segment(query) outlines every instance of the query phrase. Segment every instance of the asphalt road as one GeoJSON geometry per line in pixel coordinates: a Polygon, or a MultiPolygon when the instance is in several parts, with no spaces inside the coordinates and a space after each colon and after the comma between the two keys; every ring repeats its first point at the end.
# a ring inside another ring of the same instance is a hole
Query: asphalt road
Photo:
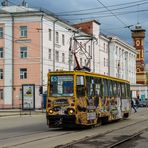
{"type": "MultiPolygon", "coordinates": [[[[46,122],[45,114],[38,115],[34,115],[30,116],[31,115],[20,116],[4,117],[0,117],[0,148],[28,148],[32,147],[39,148],[52,148],[56,146],[63,145],[68,144],[66,143],[74,142],[81,139],[85,139],[92,136],[99,135],[103,134],[107,132],[110,132],[119,128],[122,128],[128,125],[131,125],[137,122],[139,122],[139,124],[131,129],[129,133],[135,132],[141,129],[148,127],[148,125],[146,122],[140,123],[141,121],[148,120],[148,108],[140,108],[137,113],[132,113],[130,119],[103,126],[90,129],[82,130],[68,130],[49,128],[47,127],[46,122]]],[[[87,143],[88,148],[94,146],[88,143],[87,143]]],[[[118,132],[115,134],[123,134],[119,132],[118,132]]],[[[143,133],[144,136],[147,133],[143,133]]],[[[139,144],[141,144],[140,141],[139,144]]]]}

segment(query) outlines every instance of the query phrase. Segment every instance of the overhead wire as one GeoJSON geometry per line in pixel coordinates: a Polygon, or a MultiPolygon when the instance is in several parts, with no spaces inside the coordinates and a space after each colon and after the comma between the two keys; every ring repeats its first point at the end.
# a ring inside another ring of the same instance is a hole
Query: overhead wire
{"type": "MultiPolygon", "coordinates": [[[[98,11],[90,12],[80,13],[76,12],[78,13],[74,13],[70,14],[72,13],[62,14],[57,14],[55,15],[62,16],[66,16],[64,17],[73,16],[77,16],[82,15],[80,16],[93,14],[100,13],[104,14],[103,13],[107,14],[111,13],[106,11],[107,10],[100,10],[98,11]]],[[[125,9],[132,8],[130,7],[134,8],[132,7],[137,7],[137,4],[134,4],[132,5],[119,7],[111,9],[109,10],[111,11],[115,11],[125,9]]],[[[144,5],[148,3],[148,2],[144,2],[140,4],[138,5],[144,5]]]]}
{"type": "MultiPolygon", "coordinates": [[[[105,7],[96,7],[92,8],[84,9],[72,11],[64,11],[58,12],[55,14],[59,15],[57,14],[67,13],[80,12],[86,11],[99,9],[103,9],[105,7]]],[[[117,4],[107,6],[110,7],[108,8],[113,7],[120,6],[132,4],[138,4],[136,3],[141,4],[143,2],[148,1],[148,0],[142,0],[144,1],[139,0],[139,1],[130,2],[117,4]]]]}

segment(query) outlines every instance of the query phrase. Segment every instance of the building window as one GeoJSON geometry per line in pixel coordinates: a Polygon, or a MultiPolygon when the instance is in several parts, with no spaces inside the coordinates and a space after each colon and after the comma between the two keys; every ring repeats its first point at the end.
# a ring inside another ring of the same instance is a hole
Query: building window
{"type": "Polygon", "coordinates": [[[56,32],[56,43],[59,43],[59,34],[60,33],[56,32]]]}
{"type": "Polygon", "coordinates": [[[0,58],[3,58],[3,48],[0,48],[0,58]]]}
{"type": "Polygon", "coordinates": [[[25,68],[21,68],[20,71],[20,79],[27,79],[27,69],[25,68]]]}
{"type": "Polygon", "coordinates": [[[3,78],[3,69],[0,69],[0,80],[4,79],[3,78]]]}
{"type": "Polygon", "coordinates": [[[3,100],[4,98],[4,94],[3,89],[0,89],[0,100],[3,100]]]}
{"type": "Polygon", "coordinates": [[[104,52],[106,50],[105,47],[105,42],[103,45],[104,52]]]}
{"type": "Polygon", "coordinates": [[[48,59],[52,60],[51,59],[51,49],[49,49],[48,52],[48,59]]]}
{"type": "Polygon", "coordinates": [[[104,59],[104,67],[105,65],[105,57],[104,59]]]}
{"type": "Polygon", "coordinates": [[[116,46],[116,56],[118,53],[118,46],[116,46]]]}
{"type": "Polygon", "coordinates": [[[62,53],[62,61],[64,64],[65,60],[65,55],[66,54],[62,53]]]}
{"type": "Polygon", "coordinates": [[[65,45],[65,37],[63,33],[62,36],[62,45],[65,45]]]}
{"type": "Polygon", "coordinates": [[[56,51],[56,62],[59,62],[59,51],[56,51]]]}
{"type": "Polygon", "coordinates": [[[3,38],[3,33],[4,35],[3,31],[3,27],[0,27],[0,38],[3,38]]]}
{"type": "Polygon", "coordinates": [[[23,37],[27,37],[27,26],[20,26],[20,36],[23,37]]]}
{"type": "Polygon", "coordinates": [[[53,40],[52,39],[52,30],[51,29],[47,30],[49,31],[49,41],[53,40]]]}
{"type": "Polygon", "coordinates": [[[20,47],[20,57],[23,58],[27,58],[27,47],[20,47]]]}

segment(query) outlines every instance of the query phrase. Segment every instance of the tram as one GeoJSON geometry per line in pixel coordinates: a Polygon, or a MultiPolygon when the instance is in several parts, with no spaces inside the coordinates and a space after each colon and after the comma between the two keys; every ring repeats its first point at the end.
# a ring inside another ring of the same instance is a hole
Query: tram
{"type": "Polygon", "coordinates": [[[112,77],[94,73],[74,70],[75,71],[57,71],[48,73],[48,88],[47,86],[48,91],[46,103],[46,113],[47,125],[50,127],[65,127],[63,126],[73,127],[74,125],[79,126],[93,126],[119,119],[128,118],[131,112],[130,86],[128,81],[112,77]]]}

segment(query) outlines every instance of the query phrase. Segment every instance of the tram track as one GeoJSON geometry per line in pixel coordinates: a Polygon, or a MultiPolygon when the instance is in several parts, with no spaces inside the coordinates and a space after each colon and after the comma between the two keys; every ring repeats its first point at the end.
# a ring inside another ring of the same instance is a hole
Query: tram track
{"type": "MultiPolygon", "coordinates": [[[[72,130],[66,131],[62,129],[51,129],[39,132],[35,132],[27,134],[20,135],[13,137],[8,137],[0,139],[0,142],[4,141],[15,140],[20,138],[22,140],[19,140],[14,143],[13,142],[5,145],[2,147],[1,147],[1,143],[0,146],[1,148],[5,148],[21,147],[25,147],[25,146],[33,144],[37,142],[38,143],[44,141],[44,140],[49,141],[49,143],[54,140],[55,141],[59,139],[65,139],[74,135],[79,135],[83,133],[83,138],[79,138],[79,140],[72,139],[71,142],[65,141],[64,144],[62,142],[53,146],[50,147],[54,148],[52,147],[59,148],[74,148],[76,144],[81,143],[85,143],[83,142],[88,141],[91,139],[95,139],[98,137],[102,137],[120,130],[123,129],[130,128],[135,125],[142,124],[145,122],[148,122],[148,119],[141,119],[143,118],[136,120],[135,121],[130,119],[124,120],[117,123],[113,123],[106,125],[105,125],[82,131],[70,131],[72,130]],[[100,134],[95,134],[91,136],[90,135],[89,133],[96,130],[100,134]],[[108,130],[101,130],[102,128],[104,129],[109,126],[111,126],[108,130]],[[116,126],[116,124],[120,125],[120,127],[116,126]],[[32,137],[28,139],[27,138],[27,137],[32,137]],[[128,123],[128,125],[125,124],[128,123]],[[122,124],[117,124],[120,123],[122,124]],[[90,136],[85,136],[88,135],[90,136]],[[113,126],[111,125],[115,125],[113,126]]],[[[123,143],[141,134],[142,131],[141,131],[129,136],[126,136],[126,138],[122,138],[116,142],[108,144],[108,148],[111,148],[117,146],[115,145],[120,145],[120,143],[123,143]]],[[[142,118],[142,113],[141,116],[142,118]]]]}
{"type": "Polygon", "coordinates": [[[106,148],[114,148],[121,145],[122,144],[126,143],[128,141],[132,140],[136,137],[142,134],[144,132],[142,131],[139,132],[132,135],[117,142],[112,144],[106,148]]]}
{"type": "MultiPolygon", "coordinates": [[[[63,130],[62,129],[62,133],[57,135],[56,133],[55,135],[41,136],[41,137],[30,140],[24,142],[20,142],[19,144],[19,142],[16,144],[11,144],[7,146],[3,146],[2,148],[7,148],[19,146],[33,142],[42,140],[47,139],[54,138],[55,137],[59,138],[58,137],[66,135],[73,133],[73,131],[70,131],[66,132],[63,130]]],[[[0,142],[4,140],[9,140],[11,139],[22,138],[20,137],[24,138],[29,136],[33,136],[37,134],[42,134],[46,133],[46,134],[50,132],[48,129],[47,131],[41,132],[36,132],[28,134],[26,134],[15,136],[8,137],[0,139],[0,142]]],[[[81,132],[79,131],[74,131],[77,132],[81,132]]],[[[54,130],[57,131],[59,130],[54,130]]],[[[1,148],[1,145],[0,147],[1,148]]]]}
{"type": "Polygon", "coordinates": [[[44,131],[40,132],[35,132],[28,134],[24,134],[11,137],[13,136],[10,136],[2,138],[0,138],[0,141],[14,138],[21,137],[28,136],[36,134],[44,133],[49,132],[48,130],[46,131],[42,132],[44,131]]]}
{"type": "Polygon", "coordinates": [[[19,146],[33,142],[40,141],[40,140],[49,139],[54,137],[58,137],[64,135],[71,134],[69,133],[65,133],[63,134],[62,134],[54,136],[48,136],[39,138],[32,140],[28,141],[15,144],[2,147],[3,148],[10,148],[19,146]]]}
{"type": "MultiPolygon", "coordinates": [[[[120,128],[107,131],[102,134],[98,134],[90,137],[86,137],[82,139],[75,141],[74,141],[70,143],[68,143],[64,145],[59,145],[54,148],[75,148],[75,146],[76,145],[76,147],[77,148],[79,148],[79,146],[78,146],[75,144],[84,143],[86,143],[84,142],[92,139],[96,139],[98,137],[105,137],[105,135],[118,131],[122,130],[120,129],[125,129],[133,126],[137,124],[137,125],[143,122],[143,123],[147,121],[148,121],[148,119],[144,119],[146,120],[139,121],[135,123],[130,124],[126,126],[120,128]]],[[[107,148],[113,148],[117,146],[119,146],[119,145],[131,140],[140,135],[147,129],[148,129],[148,128],[146,128],[129,136],[125,136],[124,138],[122,137],[119,141],[114,143],[115,142],[108,144],[107,148]]]]}

